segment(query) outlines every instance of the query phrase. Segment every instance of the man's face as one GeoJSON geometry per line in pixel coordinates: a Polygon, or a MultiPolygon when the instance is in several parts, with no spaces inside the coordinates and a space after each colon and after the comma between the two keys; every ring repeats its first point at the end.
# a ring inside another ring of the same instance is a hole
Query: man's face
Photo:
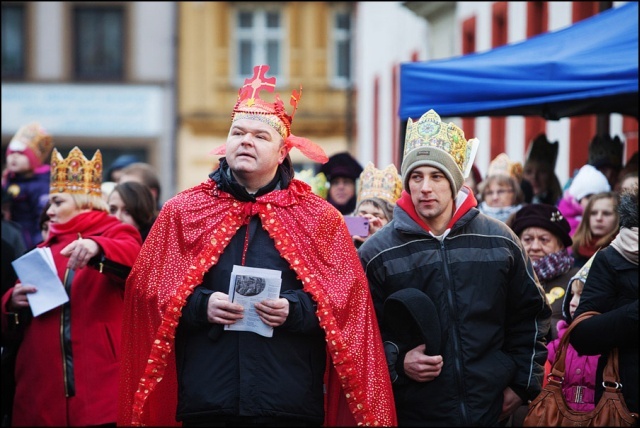
{"type": "Polygon", "coordinates": [[[417,214],[429,225],[447,223],[451,218],[453,211],[453,197],[451,185],[446,176],[443,172],[436,168],[431,166],[419,166],[411,171],[408,182],[412,201],[415,207],[417,214]]]}
{"type": "Polygon", "coordinates": [[[253,182],[258,181],[268,183],[274,176],[278,166],[283,162],[287,154],[287,150],[279,133],[273,128],[267,124],[259,121],[248,119],[239,119],[232,124],[226,143],[226,159],[235,177],[243,184],[243,180],[249,179],[253,182]]]}

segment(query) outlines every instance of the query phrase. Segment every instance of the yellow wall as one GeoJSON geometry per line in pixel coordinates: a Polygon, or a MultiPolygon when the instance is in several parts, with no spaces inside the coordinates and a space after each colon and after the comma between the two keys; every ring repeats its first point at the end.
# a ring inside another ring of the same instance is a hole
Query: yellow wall
{"type": "MultiPolygon", "coordinates": [[[[247,2],[179,2],[178,81],[177,190],[181,191],[203,181],[217,163],[217,157],[207,153],[224,143],[229,128],[232,109],[235,103],[239,87],[232,81],[234,61],[233,26],[236,5],[247,2]]],[[[283,68],[289,72],[287,85],[277,81],[276,91],[284,101],[293,91],[303,85],[303,95],[292,125],[293,134],[310,139],[322,146],[328,155],[350,149],[347,133],[348,91],[331,87],[328,72],[331,49],[330,31],[331,7],[329,2],[278,2],[270,4],[283,8],[283,24],[288,34],[282,56],[289,61],[283,68]]],[[[294,163],[309,163],[295,148],[290,154],[294,163]]],[[[272,94],[262,95],[266,100],[272,94]]]]}

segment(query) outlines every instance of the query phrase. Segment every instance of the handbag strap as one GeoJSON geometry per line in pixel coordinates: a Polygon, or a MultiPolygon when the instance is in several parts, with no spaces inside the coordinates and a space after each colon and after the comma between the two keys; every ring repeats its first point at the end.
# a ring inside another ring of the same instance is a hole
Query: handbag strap
{"type": "MultiPolygon", "coordinates": [[[[556,358],[548,376],[548,382],[559,384],[564,380],[566,351],[569,344],[569,339],[571,331],[581,322],[595,315],[601,315],[596,311],[588,311],[581,314],[573,320],[563,335],[559,343],[556,353],[556,358]]],[[[618,389],[622,386],[619,381],[618,366],[618,348],[613,348],[610,352],[606,365],[603,371],[603,384],[607,389],[611,388],[618,389]]]]}
{"type": "MultiPolygon", "coordinates": [[[[581,314],[573,320],[574,321],[570,324],[559,342],[558,348],[556,352],[556,358],[549,373],[548,380],[551,381],[554,376],[557,382],[561,383],[564,378],[565,372],[565,365],[566,351],[569,344],[570,333],[579,323],[595,315],[599,315],[600,313],[596,311],[588,311],[581,314]]],[[[609,358],[603,374],[604,381],[616,382],[617,372],[617,351],[614,355],[612,350],[612,354],[609,358]]]]}

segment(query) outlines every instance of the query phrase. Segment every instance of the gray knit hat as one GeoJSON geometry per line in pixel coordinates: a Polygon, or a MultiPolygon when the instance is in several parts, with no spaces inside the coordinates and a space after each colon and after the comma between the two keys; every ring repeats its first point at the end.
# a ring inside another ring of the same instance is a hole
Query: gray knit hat
{"type": "Polygon", "coordinates": [[[401,169],[404,187],[408,191],[408,181],[412,170],[420,166],[432,166],[442,171],[447,177],[451,185],[454,196],[458,193],[464,182],[465,177],[470,173],[479,143],[477,139],[466,140],[463,131],[454,124],[442,122],[439,115],[433,110],[429,110],[415,123],[409,118],[407,125],[404,153],[401,169]]]}

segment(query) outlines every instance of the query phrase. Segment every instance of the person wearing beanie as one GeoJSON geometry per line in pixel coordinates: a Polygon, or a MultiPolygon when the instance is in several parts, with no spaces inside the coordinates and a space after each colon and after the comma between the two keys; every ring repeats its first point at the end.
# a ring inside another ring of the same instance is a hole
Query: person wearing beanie
{"type": "Polygon", "coordinates": [[[580,169],[572,180],[570,186],[564,193],[563,197],[558,203],[557,207],[570,224],[570,236],[574,236],[576,230],[581,220],[590,196],[596,193],[607,192],[611,190],[607,177],[592,165],[587,164],[580,168],[580,169]]]}
{"type": "Polygon", "coordinates": [[[11,219],[21,226],[25,245],[29,251],[42,241],[39,225],[39,216],[48,200],[50,175],[49,157],[53,148],[52,136],[38,123],[31,123],[21,127],[9,143],[6,153],[6,167],[2,175],[2,185],[12,200],[10,213],[11,219]]]}
{"type": "Polygon", "coordinates": [[[385,355],[366,278],[342,215],[326,200],[313,193],[311,186],[296,178],[289,152],[295,148],[313,162],[325,163],[328,159],[322,147],[291,132],[291,126],[302,92],[295,89],[285,105],[294,107],[290,114],[278,94],[272,103],[261,95],[275,90],[276,78],[268,75],[269,65],[255,65],[253,76],[245,79],[232,112],[227,142],[211,152],[220,156],[219,165],[202,183],[169,198],[157,217],[127,281],[123,319],[127,327],[123,329],[119,426],[243,426],[396,426],[397,420],[385,355]],[[239,295],[237,285],[249,282],[269,287],[252,297],[239,295]]]}
{"type": "Polygon", "coordinates": [[[571,227],[557,207],[547,204],[527,204],[515,214],[511,227],[518,236],[531,260],[538,279],[543,287],[552,310],[551,321],[551,328],[546,340],[552,340],[557,338],[556,324],[562,317],[562,302],[568,280],[580,269],[574,266],[574,261],[568,251],[573,242],[569,233],[571,227]]]}
{"type": "Polygon", "coordinates": [[[639,345],[638,298],[638,253],[639,249],[638,232],[638,186],[621,193],[618,208],[620,223],[620,231],[609,246],[598,251],[595,255],[586,279],[579,306],[575,311],[574,318],[588,311],[595,311],[600,313],[577,325],[570,335],[570,344],[582,355],[601,355],[598,364],[595,399],[596,404],[600,399],[604,391],[601,375],[611,351],[616,348],[618,352],[618,367],[624,400],[629,412],[640,413],[639,345]]]}
{"type": "Polygon", "coordinates": [[[329,183],[327,201],[330,203],[344,215],[352,214],[356,206],[356,182],[363,170],[363,168],[357,160],[347,152],[341,152],[330,157],[327,163],[321,165],[319,172],[324,173],[329,183]]]}
{"type": "Polygon", "coordinates": [[[515,411],[537,395],[541,390],[547,352],[543,338],[548,332],[551,312],[530,260],[515,233],[504,223],[480,213],[473,193],[463,182],[470,171],[479,143],[477,139],[466,139],[462,130],[452,123],[443,122],[435,111],[429,110],[417,121],[408,120],[401,174],[404,188],[394,210],[393,220],[366,240],[358,251],[368,279],[393,383],[399,426],[495,426],[508,422],[515,411]],[[384,308],[391,296],[403,289],[413,289],[429,298],[435,308],[438,323],[429,322],[423,329],[412,329],[413,337],[398,331],[390,317],[384,317],[384,308]],[[443,337],[443,345],[435,348],[425,341],[425,337],[443,337]],[[430,335],[429,328],[437,330],[430,335]]]}

